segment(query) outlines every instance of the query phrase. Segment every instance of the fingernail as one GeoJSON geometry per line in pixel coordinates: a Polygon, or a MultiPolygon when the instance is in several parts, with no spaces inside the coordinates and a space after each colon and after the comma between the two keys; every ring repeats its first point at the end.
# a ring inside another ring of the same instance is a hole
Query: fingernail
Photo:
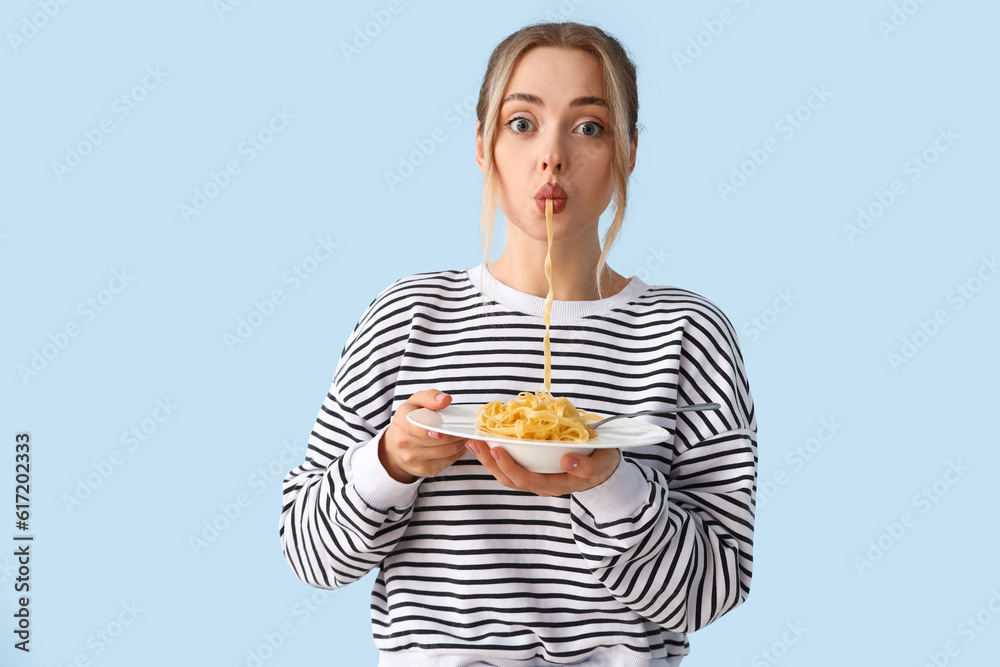
{"type": "Polygon", "coordinates": [[[435,398],[435,400],[439,402],[444,400],[448,398],[448,394],[442,392],[438,394],[435,398]]]}
{"type": "Polygon", "coordinates": [[[569,470],[575,470],[579,465],[579,461],[575,458],[568,458],[565,462],[565,468],[569,470]]]}
{"type": "Polygon", "coordinates": [[[440,437],[439,433],[432,431],[428,431],[428,435],[430,438],[434,438],[436,439],[440,438],[440,437]]]}
{"type": "Polygon", "coordinates": [[[491,449],[490,452],[493,456],[494,460],[499,461],[500,455],[499,450],[495,449],[491,449]]]}
{"type": "Polygon", "coordinates": [[[478,454],[478,449],[476,445],[471,442],[467,442],[466,447],[468,450],[474,454],[478,454]]]}

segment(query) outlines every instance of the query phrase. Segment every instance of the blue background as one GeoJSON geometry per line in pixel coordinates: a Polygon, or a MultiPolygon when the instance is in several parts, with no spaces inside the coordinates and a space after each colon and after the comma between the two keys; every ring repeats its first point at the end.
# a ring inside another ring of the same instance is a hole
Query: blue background
{"type": "Polygon", "coordinates": [[[1000,584],[994,474],[1000,457],[995,427],[1000,244],[996,199],[1000,5],[983,1],[806,3],[787,0],[686,3],[567,1],[478,4],[400,0],[394,15],[386,3],[244,2],[225,11],[209,0],[165,3],[12,1],[3,6],[0,261],[4,320],[0,385],[0,496],[9,507],[0,558],[0,663],[7,665],[249,665],[256,653],[265,665],[375,665],[367,607],[372,578],[326,593],[297,581],[283,559],[277,534],[282,476],[298,463],[347,336],[370,299],[393,280],[410,273],[478,265],[481,174],[474,161],[475,101],[490,51],[501,38],[528,23],[546,18],[596,23],[625,42],[639,68],[641,133],[625,226],[609,262],[620,273],[700,292],[723,308],[739,332],[759,420],[759,500],[752,593],[746,604],[692,636],[687,665],[800,665],[985,664],[1000,651],[1000,584]],[[31,433],[31,654],[14,650],[14,436],[31,433]],[[443,141],[392,189],[385,177],[436,131],[443,141]],[[275,289],[282,299],[245,340],[226,342],[275,289]],[[724,197],[718,186],[740,169],[751,174],[724,197]],[[745,162],[771,139],[776,149],[761,166],[745,162]],[[79,145],[86,154],[69,172],[57,167],[79,145]],[[343,50],[367,28],[373,35],[352,55],[343,50]],[[851,233],[862,207],[881,215],[851,233]],[[270,142],[254,153],[244,144],[252,134],[270,142]],[[212,197],[185,220],[198,192],[212,197]],[[295,266],[313,271],[295,283],[295,266]],[[122,440],[135,427],[145,440],[122,440]],[[240,172],[220,177],[230,161],[240,172]]]}

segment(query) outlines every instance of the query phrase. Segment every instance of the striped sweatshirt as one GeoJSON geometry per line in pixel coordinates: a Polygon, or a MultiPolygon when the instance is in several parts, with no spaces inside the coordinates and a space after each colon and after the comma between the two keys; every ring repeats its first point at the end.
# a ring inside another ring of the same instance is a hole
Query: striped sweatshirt
{"type": "Polygon", "coordinates": [[[453,404],[483,404],[544,386],[542,298],[503,285],[480,267],[421,273],[396,280],[371,302],[348,338],[307,443],[304,462],[285,476],[279,529],[283,554],[296,577],[313,586],[335,590],[379,569],[371,595],[371,628],[384,665],[534,665],[543,664],[674,665],[689,651],[688,635],[744,602],[750,590],[757,465],[756,426],[752,400],[734,328],[722,311],[705,297],[677,287],[648,285],[635,275],[620,293],[595,301],[554,301],[550,312],[551,392],[590,412],[616,414],[706,402],[721,403],[719,410],[643,418],[668,430],[671,436],[658,444],[623,450],[618,468],[604,483],[581,492],[551,498],[505,488],[469,453],[436,476],[405,484],[390,478],[378,460],[378,442],[397,408],[416,392],[431,388],[451,394],[453,404]]]}

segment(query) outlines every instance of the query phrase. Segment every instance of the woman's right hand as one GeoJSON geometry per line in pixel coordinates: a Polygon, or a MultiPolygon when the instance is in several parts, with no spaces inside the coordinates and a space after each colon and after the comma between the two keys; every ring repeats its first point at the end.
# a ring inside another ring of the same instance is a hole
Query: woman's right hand
{"type": "Polygon", "coordinates": [[[420,477],[433,477],[465,455],[467,439],[426,430],[411,423],[405,418],[408,413],[420,408],[439,410],[450,404],[451,396],[432,389],[415,393],[394,412],[390,425],[379,442],[379,459],[389,475],[399,482],[411,483],[420,477]]]}

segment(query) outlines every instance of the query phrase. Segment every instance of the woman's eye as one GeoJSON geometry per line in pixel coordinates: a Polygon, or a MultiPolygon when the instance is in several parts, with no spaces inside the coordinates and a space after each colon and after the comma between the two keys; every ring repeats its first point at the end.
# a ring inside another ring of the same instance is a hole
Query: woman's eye
{"type": "Polygon", "coordinates": [[[516,134],[522,134],[535,128],[530,121],[523,117],[516,117],[505,123],[511,131],[516,134]]]}
{"type": "Polygon", "coordinates": [[[584,136],[597,136],[604,130],[603,126],[596,122],[592,121],[586,122],[577,127],[583,129],[584,136]]]}
{"type": "MultiPolygon", "coordinates": [[[[533,123],[525,117],[516,117],[504,124],[511,133],[518,135],[525,134],[536,129],[533,123]]],[[[600,123],[593,121],[588,121],[579,125],[578,128],[584,136],[593,137],[599,136],[606,130],[600,123]]]]}

